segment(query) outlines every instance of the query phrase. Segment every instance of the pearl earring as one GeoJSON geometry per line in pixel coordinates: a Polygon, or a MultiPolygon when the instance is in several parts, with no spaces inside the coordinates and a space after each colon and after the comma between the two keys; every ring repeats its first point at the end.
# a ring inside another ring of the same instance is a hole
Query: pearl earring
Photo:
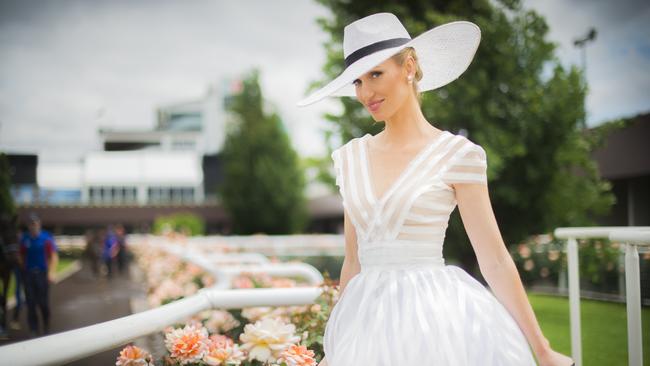
{"type": "Polygon", "coordinates": [[[411,83],[412,83],[413,79],[413,77],[414,76],[410,75],[408,77],[408,82],[411,83]]]}

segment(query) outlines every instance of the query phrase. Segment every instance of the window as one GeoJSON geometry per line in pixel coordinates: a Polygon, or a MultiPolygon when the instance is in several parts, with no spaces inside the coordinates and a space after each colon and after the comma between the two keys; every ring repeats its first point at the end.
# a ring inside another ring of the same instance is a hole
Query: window
{"type": "Polygon", "coordinates": [[[148,202],[151,204],[190,204],[194,202],[194,187],[160,187],[148,187],[148,202]]]}
{"type": "Polygon", "coordinates": [[[137,187],[129,186],[103,186],[99,187],[89,187],[89,202],[92,204],[111,204],[115,205],[124,204],[134,204],[137,200],[137,187]]]}

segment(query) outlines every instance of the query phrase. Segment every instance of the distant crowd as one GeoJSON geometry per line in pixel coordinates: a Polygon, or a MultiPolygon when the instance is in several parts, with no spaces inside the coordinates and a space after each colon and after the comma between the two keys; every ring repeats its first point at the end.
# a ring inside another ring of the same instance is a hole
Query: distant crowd
{"type": "Polygon", "coordinates": [[[131,256],[127,246],[125,229],[121,224],[108,226],[106,229],[92,230],[88,230],[85,235],[86,241],[86,248],[84,253],[84,257],[92,270],[93,274],[97,277],[102,275],[101,269],[104,268],[104,273],[109,279],[113,277],[114,267],[117,267],[117,271],[121,274],[128,272],[128,262],[131,256]]]}
{"type": "MultiPolygon", "coordinates": [[[[0,338],[7,339],[7,324],[13,329],[20,329],[20,315],[22,307],[27,306],[27,320],[31,337],[38,336],[40,327],[42,334],[50,334],[50,285],[57,282],[57,270],[59,259],[59,249],[53,235],[41,227],[41,219],[35,214],[30,214],[27,221],[27,230],[20,232],[17,228],[16,218],[1,218],[0,233],[0,270],[3,286],[0,300],[0,338]],[[7,302],[9,297],[8,284],[13,275],[15,285],[14,290],[15,305],[11,319],[8,319],[7,302]]],[[[100,229],[87,231],[84,259],[95,278],[113,279],[116,271],[121,275],[128,275],[128,265],[131,256],[128,249],[124,225],[119,224],[100,229]]]]}

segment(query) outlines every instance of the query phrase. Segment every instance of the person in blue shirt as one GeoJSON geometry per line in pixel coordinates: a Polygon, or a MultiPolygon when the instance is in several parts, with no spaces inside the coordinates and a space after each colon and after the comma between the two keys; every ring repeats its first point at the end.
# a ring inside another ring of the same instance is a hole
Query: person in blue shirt
{"type": "Polygon", "coordinates": [[[118,224],[115,228],[115,232],[118,240],[119,248],[117,252],[117,260],[119,272],[123,274],[128,272],[127,263],[128,258],[126,238],[126,230],[122,224],[118,224]]]}
{"type": "MultiPolygon", "coordinates": [[[[15,305],[12,318],[10,325],[11,328],[17,330],[21,329],[19,321],[21,310],[26,304],[24,284],[24,272],[20,265],[19,265],[14,268],[15,289],[15,305]]],[[[25,232],[19,237],[16,251],[20,252],[21,243],[26,240],[31,235],[25,232]]],[[[41,233],[51,238],[51,242],[56,252],[58,252],[58,248],[51,233],[50,234],[47,230],[41,229],[41,233]]],[[[36,215],[32,214],[30,217],[38,218],[36,215]]]]}
{"type": "Polygon", "coordinates": [[[112,226],[107,230],[105,241],[104,239],[104,247],[102,257],[105,264],[107,268],[107,274],[109,279],[112,278],[112,270],[114,258],[117,256],[119,249],[119,239],[112,226]]]}
{"type": "Polygon", "coordinates": [[[33,213],[29,218],[28,227],[29,231],[22,238],[20,244],[20,266],[22,270],[23,282],[28,310],[28,321],[31,335],[36,336],[39,329],[38,325],[37,306],[40,311],[44,334],[49,334],[50,328],[49,285],[55,281],[55,275],[58,262],[58,250],[52,235],[42,230],[40,218],[33,213]]]}

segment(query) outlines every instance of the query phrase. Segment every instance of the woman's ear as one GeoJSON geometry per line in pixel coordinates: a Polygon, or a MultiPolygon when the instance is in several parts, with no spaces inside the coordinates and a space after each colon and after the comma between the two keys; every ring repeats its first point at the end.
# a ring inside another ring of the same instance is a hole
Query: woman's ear
{"type": "Polygon", "coordinates": [[[408,58],[409,71],[409,75],[411,75],[414,77],[415,77],[416,69],[416,62],[412,55],[409,55],[408,58]]]}
{"type": "Polygon", "coordinates": [[[405,72],[405,77],[408,81],[410,76],[411,80],[410,78],[411,81],[415,76],[415,62],[412,56],[408,55],[404,63],[403,69],[405,72]]]}

